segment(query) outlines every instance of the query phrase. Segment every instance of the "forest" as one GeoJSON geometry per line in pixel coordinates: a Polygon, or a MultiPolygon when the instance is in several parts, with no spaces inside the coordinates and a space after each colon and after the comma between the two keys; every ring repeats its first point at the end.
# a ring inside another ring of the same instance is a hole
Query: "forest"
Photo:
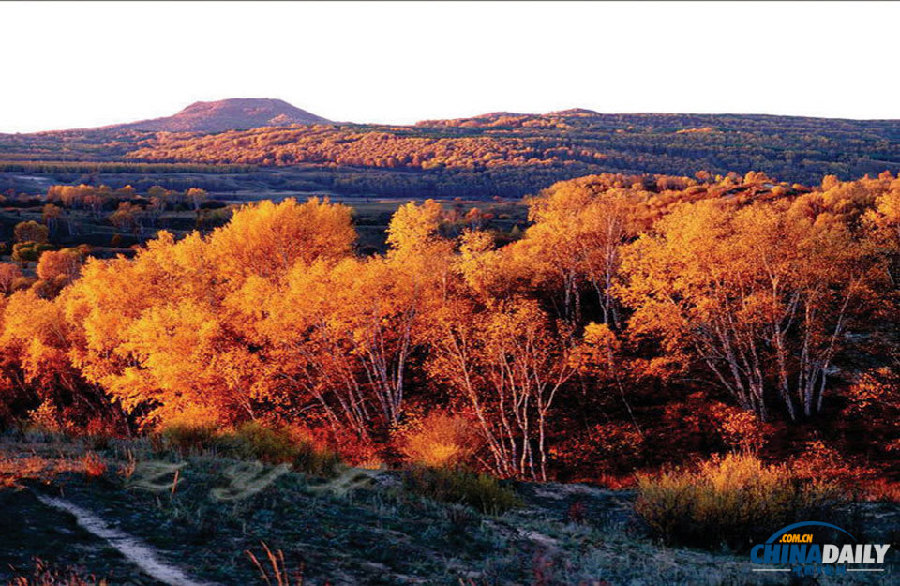
{"type": "Polygon", "coordinates": [[[218,132],[152,132],[129,129],[95,129],[0,135],[0,168],[11,188],[33,192],[35,186],[17,181],[14,173],[25,172],[56,176],[60,182],[102,182],[117,188],[147,180],[140,173],[155,173],[154,181],[169,189],[186,189],[176,173],[206,174],[205,182],[195,177],[193,186],[218,191],[266,188],[394,197],[519,197],[535,193],[555,182],[598,173],[656,173],[692,177],[701,171],[722,175],[758,171],[791,183],[814,184],[830,173],[845,181],[886,171],[900,172],[899,127],[895,120],[867,121],[756,115],[653,114],[603,114],[578,109],[546,114],[488,114],[465,119],[423,121],[413,126],[385,126],[366,124],[317,124],[218,132]]]}
{"type": "Polygon", "coordinates": [[[543,115],[494,114],[468,119],[420,122],[415,127],[321,126],[235,131],[202,136],[170,134],[128,153],[130,159],[258,164],[266,166],[324,162],[331,165],[459,171],[482,171],[513,166],[525,173],[534,168],[549,167],[568,173],[568,178],[595,172],[658,173],[692,176],[701,169],[713,173],[761,171],[788,181],[806,183],[819,181],[824,174],[835,174],[846,179],[888,170],[898,171],[897,124],[891,121],[849,121],[773,116],[599,114],[585,110],[573,110],[543,115]]]}
{"type": "MultiPolygon", "coordinates": [[[[386,251],[360,251],[351,207],[324,199],[265,201],[240,207],[218,227],[176,235],[163,231],[128,255],[97,259],[79,250],[42,247],[55,216],[15,227],[16,250],[31,248],[0,267],[3,295],[0,322],[0,420],[5,427],[32,425],[65,432],[127,436],[180,428],[231,429],[250,423],[289,430],[359,466],[393,466],[406,462],[465,467],[501,478],[604,482],[614,487],[633,483],[634,474],[717,454],[746,451],[772,462],[792,461],[874,495],[896,494],[900,391],[900,180],[889,172],[848,182],[828,175],[816,186],[780,183],[761,172],[740,176],[590,175],[554,184],[528,200],[528,227],[511,233],[497,229],[489,213],[462,214],[435,200],[402,204],[389,221],[386,251]],[[33,277],[22,273],[29,260],[36,263],[33,277]]],[[[63,207],[92,205],[93,188],[51,187],[47,198],[63,207]]],[[[174,193],[158,188],[156,206],[179,205],[199,211],[206,192],[174,193]]],[[[128,193],[115,212],[125,217],[132,211],[128,193]]]]}

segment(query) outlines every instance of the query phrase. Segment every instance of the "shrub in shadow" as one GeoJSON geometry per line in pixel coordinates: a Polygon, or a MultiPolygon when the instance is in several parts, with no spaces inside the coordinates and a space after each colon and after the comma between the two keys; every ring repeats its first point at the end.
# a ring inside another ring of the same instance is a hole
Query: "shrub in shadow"
{"type": "Polygon", "coordinates": [[[502,486],[497,478],[486,474],[481,474],[458,468],[436,468],[421,466],[411,466],[404,470],[403,479],[405,488],[409,491],[435,501],[467,505],[485,514],[498,515],[520,504],[520,500],[512,489],[502,486]]]}
{"type": "Polygon", "coordinates": [[[217,439],[217,431],[214,427],[205,425],[174,424],[164,427],[160,434],[166,446],[179,452],[184,455],[213,448],[217,439]]]}

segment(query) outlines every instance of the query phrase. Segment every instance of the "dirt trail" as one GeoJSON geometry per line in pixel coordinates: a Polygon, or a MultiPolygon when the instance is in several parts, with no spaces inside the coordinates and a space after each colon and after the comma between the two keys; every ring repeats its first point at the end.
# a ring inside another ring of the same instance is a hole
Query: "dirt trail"
{"type": "Polygon", "coordinates": [[[143,572],[159,581],[172,586],[214,586],[214,584],[195,581],[191,579],[179,569],[161,560],[153,549],[141,543],[138,539],[118,530],[110,528],[102,519],[90,512],[70,502],[57,498],[37,494],[37,499],[45,505],[70,514],[76,518],[78,525],[88,532],[105,540],[131,562],[140,568],[143,572]]]}

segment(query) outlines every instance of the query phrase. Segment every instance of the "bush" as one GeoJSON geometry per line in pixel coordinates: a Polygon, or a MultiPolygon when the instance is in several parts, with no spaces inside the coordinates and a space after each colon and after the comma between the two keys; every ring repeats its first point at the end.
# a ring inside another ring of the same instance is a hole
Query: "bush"
{"type": "Polygon", "coordinates": [[[341,456],[336,452],[316,446],[313,442],[306,440],[301,440],[296,447],[296,452],[292,461],[294,470],[312,475],[328,477],[337,475],[343,467],[343,462],[341,456]]]}
{"type": "Polygon", "coordinates": [[[23,263],[28,262],[37,262],[43,252],[54,249],[50,244],[30,242],[21,242],[14,245],[11,256],[12,260],[23,263]]]}
{"type": "Polygon", "coordinates": [[[184,454],[210,448],[215,444],[217,432],[213,426],[203,425],[174,424],[165,427],[162,431],[161,435],[168,445],[184,454]]]}
{"type": "Polygon", "coordinates": [[[87,452],[81,459],[84,468],[84,472],[87,477],[92,479],[101,477],[106,473],[108,468],[107,465],[102,458],[93,452],[87,452]]]}
{"type": "Polygon", "coordinates": [[[293,460],[295,453],[295,446],[292,436],[287,430],[269,428],[253,421],[239,426],[234,432],[223,438],[223,444],[233,451],[235,455],[243,459],[255,459],[274,464],[289,462],[293,460]]]}
{"type": "Polygon", "coordinates": [[[322,449],[306,438],[300,438],[289,429],[266,427],[258,423],[252,422],[240,426],[232,433],[222,438],[222,445],[233,451],[236,456],[245,459],[257,459],[271,464],[290,463],[295,470],[309,474],[324,476],[336,475],[341,465],[340,456],[330,450],[322,449]]]}
{"type": "Polygon", "coordinates": [[[828,478],[828,480],[838,486],[854,500],[896,502],[900,493],[900,485],[889,478],[884,471],[874,467],[863,466],[842,454],[839,450],[826,444],[819,439],[808,442],[803,452],[790,458],[786,463],[797,477],[804,479],[828,478]]]}
{"type": "Polygon", "coordinates": [[[733,549],[743,549],[765,538],[778,528],[793,522],[825,515],[842,499],[834,486],[826,482],[801,478],[785,466],[766,466],[753,455],[729,455],[702,463],[696,470],[675,469],[654,475],[639,475],[636,510],[655,534],[669,544],[715,547],[725,545],[733,549]]]}
{"type": "Polygon", "coordinates": [[[404,485],[407,490],[435,501],[467,505],[476,509],[485,514],[498,515],[521,504],[514,491],[501,485],[498,479],[486,474],[480,474],[460,469],[453,469],[413,466],[406,470],[404,476],[404,485]]]}
{"type": "Polygon", "coordinates": [[[221,433],[212,425],[193,425],[178,423],[168,424],[160,434],[167,447],[174,449],[185,455],[212,449],[218,450],[227,455],[246,460],[257,460],[271,464],[290,463],[295,471],[318,476],[334,476],[340,472],[343,462],[339,454],[319,446],[311,440],[289,429],[267,427],[256,422],[244,423],[231,432],[221,433]]]}
{"type": "Polygon", "coordinates": [[[475,428],[470,421],[463,417],[437,412],[426,416],[401,434],[398,451],[412,462],[432,467],[452,467],[467,463],[481,446],[482,441],[475,428]]]}
{"type": "Polygon", "coordinates": [[[337,428],[325,432],[313,430],[304,430],[304,436],[312,439],[313,445],[333,446],[343,461],[354,467],[375,470],[384,468],[385,464],[382,452],[383,446],[379,446],[369,438],[362,438],[348,428],[337,428]]]}

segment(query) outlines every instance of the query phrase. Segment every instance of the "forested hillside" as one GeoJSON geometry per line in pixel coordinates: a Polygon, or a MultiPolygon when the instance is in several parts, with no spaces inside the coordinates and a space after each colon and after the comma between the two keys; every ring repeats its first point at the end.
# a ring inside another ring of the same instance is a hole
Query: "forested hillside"
{"type": "MultiPolygon", "coordinates": [[[[817,184],[826,173],[848,180],[900,169],[900,124],[896,121],[866,121],[755,115],[600,114],[580,109],[548,114],[492,114],[466,119],[424,121],[414,126],[347,125],[320,124],[271,127],[213,133],[139,131],[133,125],[107,129],[59,131],[25,135],[0,135],[0,156],[9,189],[32,189],[12,174],[22,172],[22,160],[35,162],[25,172],[54,174],[58,181],[102,182],[119,188],[143,179],[136,175],[96,179],[111,169],[89,169],[90,162],[199,163],[217,166],[239,164],[234,178],[211,177],[196,186],[214,190],[245,191],[258,188],[399,197],[517,197],[538,192],[555,182],[594,173],[655,173],[695,177],[697,173],[720,175],[758,171],[789,183],[817,184]],[[79,161],[87,166],[83,176],[71,176],[48,162],[79,161]]],[[[185,189],[176,176],[156,181],[166,188],[185,189]]],[[[233,118],[203,122],[228,125],[233,118]]]]}
{"type": "Polygon", "coordinates": [[[576,177],[590,172],[661,173],[692,176],[700,170],[715,173],[762,171],[786,181],[814,183],[827,173],[848,179],[900,168],[900,123],[893,121],[859,121],[748,115],[606,115],[580,109],[544,115],[493,114],[469,119],[422,122],[411,128],[367,126],[261,129],[204,136],[168,135],[127,155],[135,159],[276,165],[318,163],[351,166],[429,170],[487,170],[512,166],[527,174],[531,168],[553,168],[576,177]]]}

